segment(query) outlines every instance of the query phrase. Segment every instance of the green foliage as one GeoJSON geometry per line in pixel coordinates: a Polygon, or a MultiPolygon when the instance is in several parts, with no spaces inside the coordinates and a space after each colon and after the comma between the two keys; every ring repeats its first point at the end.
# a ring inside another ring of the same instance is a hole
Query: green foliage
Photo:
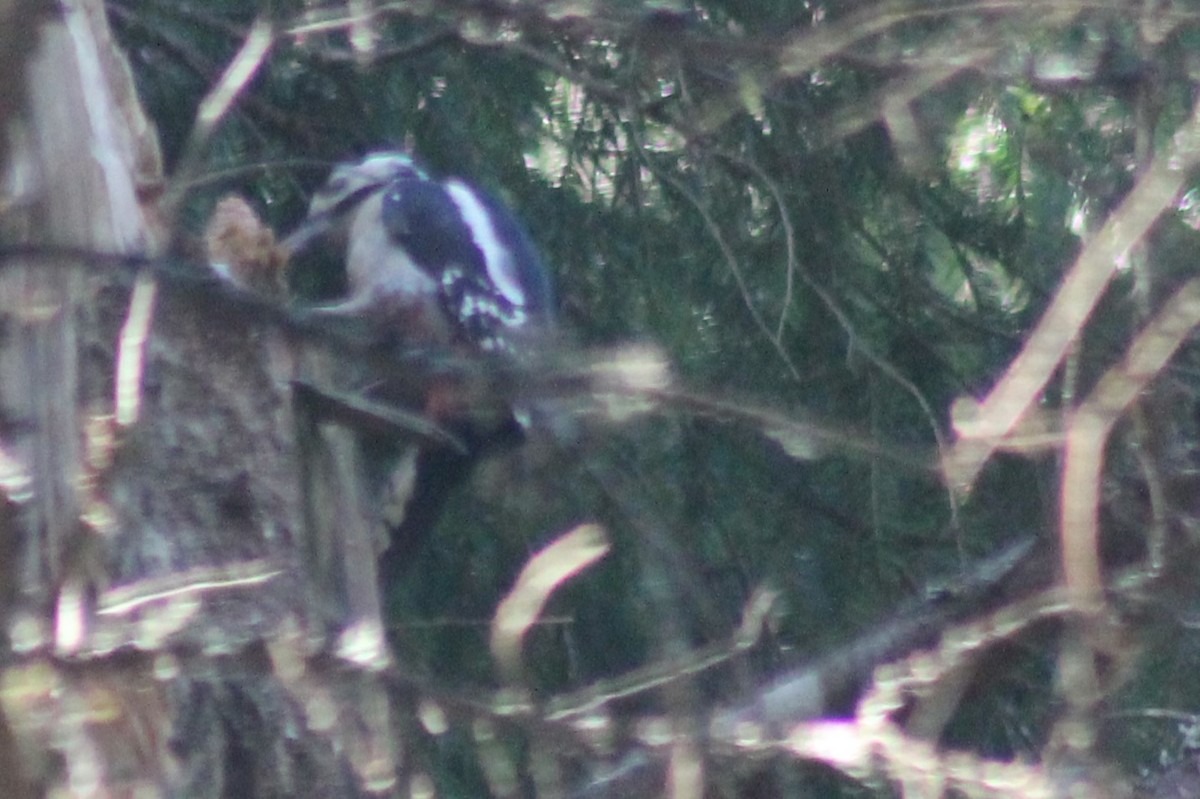
{"type": "MultiPolygon", "coordinates": [[[[874,457],[852,442],[865,439],[906,451],[914,463],[932,463],[937,440],[949,438],[949,406],[961,394],[981,396],[1007,367],[1082,246],[1129,190],[1149,141],[1162,145],[1191,109],[1180,56],[1200,46],[1190,25],[1160,49],[1140,48],[1137,21],[1115,14],[943,12],[906,16],[898,3],[895,24],[872,27],[864,4],[716,1],[666,8],[635,3],[579,3],[579,13],[544,17],[533,4],[513,4],[512,14],[469,2],[411,4],[379,16],[380,56],[357,64],[344,31],[283,38],[204,151],[213,181],[195,188],[189,220],[201,220],[218,194],[247,193],[281,231],[295,223],[330,163],[381,146],[411,147],[439,173],[464,175],[501,192],[527,223],[555,277],[563,322],[582,347],[645,339],[665,348],[683,391],[798,417],[811,413],[848,442],[827,459],[801,463],[752,422],[665,405],[648,421],[597,426],[548,466],[505,460],[509,483],[490,490],[482,476],[453,503],[436,537],[389,599],[399,627],[424,618],[465,621],[401,632],[403,658],[454,685],[486,685],[496,680],[486,646],[486,622],[530,553],[578,520],[598,519],[616,543],[605,564],[580,577],[548,610],[571,618],[536,632],[530,645],[534,687],[547,696],[728,635],[752,590],[767,582],[782,592],[783,612],[757,662],[773,668],[827,652],[964,562],[1032,530],[1050,538],[1057,480],[1049,458],[999,457],[961,508],[931,471],[874,457]],[[914,95],[907,83],[930,73],[945,74],[914,95]],[[814,61],[822,29],[838,44],[814,61]],[[1159,70],[1151,88],[1140,88],[1138,69],[1159,70]],[[835,37],[862,18],[861,36],[835,37]]],[[[134,4],[113,0],[113,15],[172,164],[183,150],[195,109],[234,51],[249,15],[241,5],[134,4]]],[[[1009,733],[1031,720],[1051,678],[1042,658],[1010,681],[997,681],[984,706],[1012,712],[971,714],[952,727],[956,743],[1026,756],[1044,742],[1009,733]]],[[[1074,384],[1056,378],[1045,395],[1048,406],[1095,382],[1136,328],[1132,280],[1118,280],[1087,336],[1074,384]]],[[[1196,223],[1166,222],[1147,247],[1161,240],[1166,285],[1193,268],[1196,223]]],[[[722,674],[705,688],[729,693],[748,681],[722,674]]]]}

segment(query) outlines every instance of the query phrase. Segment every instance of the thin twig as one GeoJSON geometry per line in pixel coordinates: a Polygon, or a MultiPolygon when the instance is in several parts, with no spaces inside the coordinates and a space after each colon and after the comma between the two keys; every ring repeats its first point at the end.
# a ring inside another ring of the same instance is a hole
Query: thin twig
{"type": "Polygon", "coordinates": [[[1183,188],[1193,167],[1200,162],[1200,104],[1196,105],[1191,117],[1175,134],[1173,145],[1159,154],[1095,237],[1088,242],[1072,266],[1039,323],[1002,378],[968,418],[962,418],[957,426],[960,440],[945,458],[945,471],[951,484],[964,489],[969,487],[995,448],[993,441],[1011,431],[1023,415],[1032,407],[1100,300],[1126,252],[1145,235],[1183,188]]]}
{"type": "Polygon", "coordinates": [[[1177,291],[1133,341],[1121,363],[1107,371],[1090,394],[1072,415],[1067,432],[1062,483],[1063,491],[1060,517],[1064,581],[1072,596],[1083,605],[1093,605],[1101,600],[1103,586],[1098,542],[1101,482],[1105,448],[1112,428],[1151,380],[1159,375],[1169,360],[1200,322],[1200,278],[1194,278],[1177,291]]]}
{"type": "Polygon", "coordinates": [[[781,338],[773,332],[754,302],[737,258],[720,227],[698,197],[679,180],[659,168],[646,156],[639,135],[630,127],[630,137],[642,161],[659,179],[673,188],[691,204],[701,218],[709,234],[718,247],[737,286],[747,309],[756,325],[771,344],[795,380],[802,383],[803,378],[783,345],[781,338]]]}
{"type": "Polygon", "coordinates": [[[161,201],[162,214],[168,219],[173,218],[175,210],[183,197],[185,188],[199,168],[204,150],[217,126],[263,64],[275,38],[271,21],[266,15],[259,17],[250,28],[240,49],[201,103],[173,179],[161,201]]]}

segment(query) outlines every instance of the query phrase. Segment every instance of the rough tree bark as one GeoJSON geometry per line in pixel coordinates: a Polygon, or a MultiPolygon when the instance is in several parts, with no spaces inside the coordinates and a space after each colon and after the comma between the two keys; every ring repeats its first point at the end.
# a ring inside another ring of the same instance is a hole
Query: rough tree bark
{"type": "MultiPolygon", "coordinates": [[[[42,256],[6,260],[0,273],[0,485],[6,497],[0,524],[0,612],[7,632],[0,650],[0,793],[39,796],[63,787],[78,795],[259,796],[344,796],[388,790],[396,780],[386,693],[377,675],[386,663],[374,577],[375,544],[351,433],[298,411],[291,385],[328,377],[337,359],[213,293],[63,256],[50,260],[42,256]]],[[[60,4],[0,3],[0,29],[24,35],[0,36],[6,75],[23,77],[23,91],[1,97],[5,184],[0,220],[3,241],[111,253],[160,254],[167,237],[147,200],[163,180],[157,145],[97,0],[73,0],[60,4]]]]}

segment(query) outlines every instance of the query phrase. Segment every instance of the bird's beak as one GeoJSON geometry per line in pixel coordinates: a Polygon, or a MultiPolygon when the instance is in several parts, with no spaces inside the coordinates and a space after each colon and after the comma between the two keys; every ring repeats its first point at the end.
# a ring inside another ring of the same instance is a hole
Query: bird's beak
{"type": "Polygon", "coordinates": [[[281,245],[291,256],[304,251],[316,240],[330,232],[333,226],[332,214],[326,213],[305,219],[300,225],[282,240],[281,245]]]}
{"type": "Polygon", "coordinates": [[[340,198],[337,203],[309,216],[291,233],[281,243],[291,255],[304,251],[317,239],[330,233],[347,216],[348,212],[364,200],[367,196],[383,187],[385,182],[374,180],[355,187],[353,191],[340,198]]]}

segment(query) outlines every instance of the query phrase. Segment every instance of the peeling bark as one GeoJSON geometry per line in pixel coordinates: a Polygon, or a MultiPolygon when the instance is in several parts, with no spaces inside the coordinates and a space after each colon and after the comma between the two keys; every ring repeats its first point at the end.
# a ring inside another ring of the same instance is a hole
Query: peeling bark
{"type": "MultiPolygon", "coordinates": [[[[161,283],[81,263],[43,259],[6,263],[0,273],[0,484],[7,502],[0,523],[0,583],[8,587],[0,612],[9,634],[0,655],[0,761],[6,795],[41,795],[63,787],[81,795],[342,796],[386,790],[395,782],[388,700],[376,670],[386,663],[374,570],[377,539],[352,433],[298,411],[291,387],[298,376],[312,383],[333,370],[317,345],[197,285],[161,283]],[[147,323],[144,341],[137,336],[141,314],[147,323]],[[132,379],[117,376],[124,358],[132,379]]],[[[159,151],[97,1],[75,0],[37,26],[21,102],[0,95],[0,112],[8,116],[4,169],[8,197],[0,219],[5,241],[111,253],[159,254],[169,237],[145,199],[162,179],[159,151]]],[[[10,37],[0,37],[5,63],[23,58],[10,37]]]]}

